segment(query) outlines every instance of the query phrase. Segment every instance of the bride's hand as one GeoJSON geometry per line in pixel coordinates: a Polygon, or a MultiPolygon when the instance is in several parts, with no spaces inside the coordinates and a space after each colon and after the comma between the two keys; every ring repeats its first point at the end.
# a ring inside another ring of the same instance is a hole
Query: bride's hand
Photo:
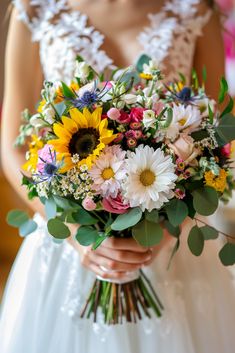
{"type": "Polygon", "coordinates": [[[150,264],[158,254],[160,250],[168,240],[169,235],[165,231],[165,238],[160,245],[150,248],[146,248],[139,246],[133,238],[126,239],[122,238],[114,238],[114,237],[107,239],[100,245],[98,249],[94,250],[90,247],[81,246],[76,240],[70,238],[69,242],[73,245],[80,255],[82,265],[92,271],[96,274],[104,278],[119,279],[125,276],[126,272],[137,270],[142,267],[150,264]]]}

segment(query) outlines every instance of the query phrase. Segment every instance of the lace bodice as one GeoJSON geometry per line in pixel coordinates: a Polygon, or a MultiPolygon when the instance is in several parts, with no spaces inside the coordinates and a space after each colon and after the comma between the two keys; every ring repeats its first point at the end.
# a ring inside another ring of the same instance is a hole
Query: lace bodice
{"type": "MultiPolygon", "coordinates": [[[[88,24],[88,17],[79,11],[71,9],[66,0],[30,0],[33,15],[29,16],[24,5],[23,0],[14,0],[13,2],[18,10],[18,16],[30,29],[32,33],[32,41],[39,42],[40,52],[40,57],[45,79],[50,80],[63,80],[67,82],[73,78],[75,57],[79,54],[93,66],[98,72],[115,67],[115,63],[105,52],[102,47],[105,40],[104,35],[88,24]]],[[[200,0],[167,0],[164,4],[160,12],[153,14],[149,14],[149,25],[141,31],[137,38],[143,51],[139,54],[147,53],[155,60],[166,75],[166,80],[170,81],[178,78],[178,72],[182,72],[189,81],[193,60],[196,38],[202,34],[202,29],[209,19],[211,11],[205,7],[201,12],[200,0]]]]}

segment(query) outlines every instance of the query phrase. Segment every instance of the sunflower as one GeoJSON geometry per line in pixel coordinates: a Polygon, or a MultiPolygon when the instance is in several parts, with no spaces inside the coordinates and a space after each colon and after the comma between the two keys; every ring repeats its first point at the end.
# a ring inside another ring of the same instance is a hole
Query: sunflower
{"type": "Polygon", "coordinates": [[[116,137],[113,133],[113,131],[108,129],[108,120],[106,119],[101,120],[102,108],[96,108],[92,114],[86,107],[82,114],[78,109],[74,108],[69,111],[71,117],[62,116],[62,123],[55,123],[53,126],[54,133],[59,138],[48,141],[48,144],[54,146],[59,161],[63,159],[64,165],[60,170],[61,174],[67,171],[74,167],[73,156],[79,156],[79,160],[78,165],[86,164],[90,168],[93,162],[106,145],[113,141],[116,137]]]}
{"type": "Polygon", "coordinates": [[[42,140],[37,136],[36,135],[32,135],[32,138],[29,144],[29,149],[27,153],[27,161],[22,167],[23,170],[30,172],[35,172],[38,161],[38,151],[43,148],[44,144],[42,140]]]}

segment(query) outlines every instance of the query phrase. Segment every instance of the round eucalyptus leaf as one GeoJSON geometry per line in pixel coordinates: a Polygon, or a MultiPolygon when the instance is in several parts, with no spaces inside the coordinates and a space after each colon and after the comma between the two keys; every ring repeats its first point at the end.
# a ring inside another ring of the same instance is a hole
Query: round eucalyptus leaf
{"type": "Polygon", "coordinates": [[[69,237],[70,235],[70,231],[68,227],[59,219],[57,218],[53,218],[55,219],[50,219],[47,224],[48,232],[54,237],[58,239],[65,239],[69,237]]]}
{"type": "Polygon", "coordinates": [[[127,213],[119,215],[111,225],[111,229],[115,230],[116,231],[121,231],[128,228],[133,226],[137,224],[140,220],[142,216],[142,212],[140,208],[138,207],[136,207],[127,212],[127,213]]]}
{"type": "Polygon", "coordinates": [[[193,204],[195,209],[197,213],[206,216],[208,216],[214,213],[218,207],[218,195],[215,189],[211,187],[206,186],[193,191],[193,204]]]}
{"type": "Polygon", "coordinates": [[[146,211],[145,214],[145,219],[149,221],[149,222],[158,223],[159,221],[159,214],[158,210],[153,210],[150,212],[146,211]]]}
{"type": "Polygon", "coordinates": [[[231,266],[235,264],[235,244],[233,243],[226,243],[220,251],[219,254],[220,259],[223,264],[223,265],[227,266],[231,266]]]}
{"type": "Polygon", "coordinates": [[[46,198],[45,205],[45,209],[46,215],[48,220],[52,218],[56,218],[55,217],[57,213],[57,206],[53,198],[48,198],[47,200],[46,198]]]}
{"type": "Polygon", "coordinates": [[[194,226],[191,230],[188,237],[188,245],[191,252],[196,256],[200,256],[203,250],[204,246],[204,238],[203,234],[201,230],[198,226],[194,226]]]}
{"type": "Polygon", "coordinates": [[[175,227],[179,226],[185,219],[188,215],[188,208],[186,204],[182,201],[178,199],[173,199],[167,204],[166,205],[166,212],[170,223],[175,227]]]}
{"type": "Polygon", "coordinates": [[[29,220],[29,216],[28,215],[25,211],[19,210],[11,210],[7,215],[7,223],[12,226],[17,228],[19,227],[27,221],[29,220]]]}
{"type": "Polygon", "coordinates": [[[132,234],[135,240],[142,246],[146,247],[150,247],[156,245],[160,243],[163,237],[163,231],[162,227],[158,224],[151,222],[150,222],[145,219],[133,227],[132,232],[132,234]]]}
{"type": "Polygon", "coordinates": [[[19,231],[20,236],[24,237],[28,235],[36,230],[38,226],[36,222],[30,219],[28,220],[20,226],[19,231]]]}
{"type": "Polygon", "coordinates": [[[78,242],[82,245],[84,246],[88,246],[92,244],[96,243],[100,236],[98,230],[90,226],[80,226],[78,230],[75,237],[78,242]]]}
{"type": "Polygon", "coordinates": [[[74,213],[73,212],[72,217],[78,224],[83,225],[93,225],[97,223],[98,221],[98,219],[92,216],[90,213],[83,209],[81,209],[74,213]]]}
{"type": "Polygon", "coordinates": [[[200,228],[202,233],[203,233],[204,240],[217,239],[219,234],[219,232],[214,228],[210,226],[206,225],[207,226],[204,226],[200,228]]]}

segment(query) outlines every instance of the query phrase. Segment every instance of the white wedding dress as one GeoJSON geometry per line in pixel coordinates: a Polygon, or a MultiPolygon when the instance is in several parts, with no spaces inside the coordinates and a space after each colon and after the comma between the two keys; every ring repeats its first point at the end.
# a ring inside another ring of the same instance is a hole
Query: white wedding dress
{"type": "MultiPolygon", "coordinates": [[[[169,272],[167,264],[174,241],[164,248],[155,261],[146,271],[164,304],[164,316],[160,319],[144,320],[137,324],[127,324],[111,327],[80,319],[79,314],[95,275],[81,266],[78,253],[65,241],[62,245],[55,244],[46,230],[46,225],[43,219],[37,214],[38,230],[26,238],[17,257],[10,276],[3,300],[0,323],[0,353],[185,353],[233,353],[235,349],[234,323],[235,317],[235,295],[234,278],[230,269],[223,267],[218,259],[218,242],[208,241],[201,257],[197,259],[188,251],[186,239],[187,229],[185,229],[180,250],[176,255],[169,272]]],[[[37,9],[34,19],[29,19],[23,5],[23,0],[14,0],[20,19],[26,23],[32,32],[32,40],[39,42],[41,62],[46,79],[69,81],[73,74],[76,54],[80,54],[86,59],[99,71],[112,67],[113,62],[101,48],[104,38],[98,31],[87,25],[87,16],[69,8],[64,0],[31,0],[32,5],[37,9]]],[[[203,33],[203,27],[210,18],[210,10],[198,12],[200,0],[166,0],[161,12],[149,16],[150,23],[148,28],[143,29],[138,38],[142,51],[156,59],[167,73],[167,80],[174,79],[180,70],[189,81],[196,39],[203,33]]]]}

